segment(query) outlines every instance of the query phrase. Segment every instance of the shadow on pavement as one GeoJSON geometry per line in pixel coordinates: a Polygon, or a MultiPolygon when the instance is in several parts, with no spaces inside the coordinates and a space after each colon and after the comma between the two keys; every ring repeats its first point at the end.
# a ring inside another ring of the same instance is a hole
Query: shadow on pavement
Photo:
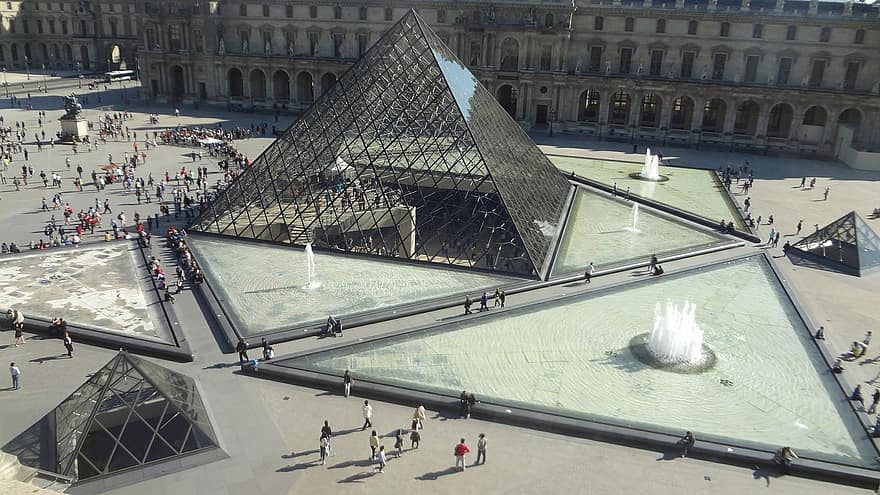
{"type": "Polygon", "coordinates": [[[439,477],[449,475],[458,472],[457,468],[453,467],[450,467],[443,470],[431,472],[428,472],[420,476],[418,476],[414,479],[425,481],[430,481],[437,480],[439,477]]]}
{"type": "Polygon", "coordinates": [[[364,479],[374,476],[378,472],[361,472],[363,473],[358,473],[345,478],[338,481],[337,483],[362,483],[364,479]]]}

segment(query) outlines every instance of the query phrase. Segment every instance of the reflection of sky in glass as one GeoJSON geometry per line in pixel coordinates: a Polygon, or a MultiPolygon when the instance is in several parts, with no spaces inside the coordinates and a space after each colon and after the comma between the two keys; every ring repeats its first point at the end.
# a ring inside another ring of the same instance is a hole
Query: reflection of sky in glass
{"type": "Polygon", "coordinates": [[[477,86],[479,83],[470,71],[456,60],[446,57],[444,53],[433,46],[432,51],[440,68],[444,75],[454,97],[460,109],[465,120],[469,120],[471,103],[470,102],[476,91],[477,86]]]}

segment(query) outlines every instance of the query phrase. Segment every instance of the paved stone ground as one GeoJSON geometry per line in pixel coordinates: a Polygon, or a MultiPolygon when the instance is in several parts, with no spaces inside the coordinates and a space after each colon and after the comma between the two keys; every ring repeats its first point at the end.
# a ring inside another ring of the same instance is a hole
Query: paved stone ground
{"type": "MultiPolygon", "coordinates": [[[[664,454],[488,423],[430,414],[421,449],[390,461],[385,474],[373,475],[368,456],[367,434],[360,431],[360,410],[357,396],[346,400],[334,394],[236,375],[235,357],[221,354],[213,332],[189,292],[177,298],[176,312],[197,360],[189,364],[161,363],[196,378],[229,459],[109,492],[114,494],[177,493],[199,494],[368,493],[383,491],[434,493],[577,493],[714,494],[769,493],[828,494],[869,493],[873,492],[792,477],[763,477],[761,472],[691,459],[663,460],[664,454]],[[451,473],[453,446],[462,435],[473,445],[480,431],[490,438],[489,463],[462,473],[451,473]],[[333,455],[326,466],[315,465],[318,433],[325,417],[337,432],[333,455]]],[[[853,208],[863,213],[876,205],[877,176],[822,162],[668,148],[663,154],[689,165],[712,166],[730,160],[749,160],[759,173],[751,200],[758,212],[774,213],[778,224],[792,229],[799,218],[823,225],[853,208]],[[792,188],[804,172],[820,177],[816,190],[803,192],[792,188]],[[828,202],[817,202],[825,183],[833,186],[828,202]]],[[[35,340],[15,349],[10,332],[1,332],[0,361],[15,361],[22,367],[22,391],[0,391],[0,446],[15,436],[65,398],[113,355],[111,351],[77,345],[73,359],[59,358],[64,348],[58,340],[35,340]]],[[[880,278],[876,276],[861,279],[791,264],[782,257],[778,261],[815,321],[826,324],[831,348],[841,351],[875,321],[871,310],[880,278]]],[[[37,212],[42,185],[16,193],[0,185],[0,225],[5,239],[26,240],[40,230],[48,216],[37,212]]],[[[274,120],[264,115],[212,113],[185,108],[179,120],[169,115],[171,108],[129,108],[146,112],[163,112],[159,126],[223,121],[225,126],[274,120]]],[[[555,136],[552,140],[538,136],[547,150],[640,161],[642,154],[631,155],[625,147],[555,136]]],[[[597,278],[590,287],[565,284],[534,293],[509,296],[509,306],[580,290],[592,290],[638,275],[626,272],[597,278]]],[[[447,318],[459,312],[458,308],[401,319],[347,332],[347,340],[447,318]]],[[[410,408],[375,403],[376,428],[382,436],[409,423],[410,408]]],[[[180,148],[162,147],[150,152],[146,168],[157,174],[190,162],[180,148]]],[[[118,156],[131,145],[124,141],[76,158],[90,167],[100,167],[108,152],[118,156]]],[[[33,156],[46,167],[66,174],[63,157],[71,151],[59,147],[33,156]]],[[[877,373],[873,359],[849,366],[846,378],[852,382],[869,380],[877,373]]],[[[668,271],[748,252],[750,247],[664,265],[668,271]]],[[[115,185],[107,194],[117,206],[146,215],[147,208],[124,196],[115,185]]],[[[275,346],[279,355],[322,345],[318,340],[310,339],[275,346]]],[[[36,112],[3,109],[0,113],[7,121],[24,120],[36,127],[36,112]]],[[[271,141],[267,138],[237,142],[252,158],[271,141]]],[[[95,200],[88,187],[84,193],[64,192],[76,209],[95,200]]],[[[145,113],[136,114],[132,127],[149,128],[145,113]]],[[[97,111],[89,105],[86,116],[93,119],[97,111]]],[[[104,94],[105,102],[122,95],[104,94]]],[[[382,439],[389,448],[394,438],[382,439]]],[[[45,105],[58,105],[56,97],[45,105]]]]}

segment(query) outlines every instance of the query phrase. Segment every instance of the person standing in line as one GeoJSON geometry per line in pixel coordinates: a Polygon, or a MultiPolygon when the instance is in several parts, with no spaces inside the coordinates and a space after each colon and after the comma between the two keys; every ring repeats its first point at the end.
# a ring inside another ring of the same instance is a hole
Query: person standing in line
{"type": "Polygon", "coordinates": [[[352,379],[350,371],[346,370],[343,377],[344,393],[344,397],[349,398],[352,384],[352,379]]]}
{"type": "Polygon", "coordinates": [[[466,469],[466,455],[470,450],[466,443],[464,438],[460,438],[460,443],[455,446],[454,451],[454,455],[456,459],[456,469],[463,471],[466,469]]]}
{"type": "Polygon", "coordinates": [[[411,449],[418,449],[420,444],[420,440],[421,440],[420,434],[417,429],[413,429],[411,432],[410,436],[411,444],[411,449]]]}
{"type": "Polygon", "coordinates": [[[878,404],[880,404],[880,389],[876,389],[872,395],[872,402],[870,408],[869,406],[868,414],[875,414],[877,411],[878,404]]]}
{"type": "Polygon", "coordinates": [[[378,462],[379,464],[377,468],[378,473],[384,473],[384,468],[386,464],[386,458],[385,449],[384,445],[379,447],[378,454],[378,462]]]}
{"type": "Polygon", "coordinates": [[[584,273],[584,282],[585,284],[589,284],[591,283],[591,279],[595,272],[595,268],[593,262],[590,262],[584,273]]]}
{"type": "Polygon", "coordinates": [[[73,347],[72,344],[72,340],[68,332],[65,332],[64,335],[63,340],[64,346],[66,349],[68,358],[72,358],[73,347]]]}
{"type": "Polygon", "coordinates": [[[324,465],[326,461],[326,457],[328,456],[329,452],[329,440],[326,436],[322,434],[319,441],[320,451],[320,455],[321,465],[324,465]]]}
{"type": "Polygon", "coordinates": [[[486,459],[487,439],[485,433],[480,433],[477,445],[478,450],[475,465],[481,463],[481,457],[482,459],[482,464],[485,464],[486,459]]]}
{"type": "Polygon", "coordinates": [[[377,450],[379,447],[379,441],[378,436],[376,430],[372,430],[371,434],[369,438],[369,444],[371,449],[371,453],[370,460],[371,461],[375,459],[377,454],[377,450]]]}
{"type": "Polygon", "coordinates": [[[12,382],[12,390],[19,390],[20,386],[20,377],[21,373],[20,369],[16,366],[15,362],[10,362],[10,371],[12,382]]]}
{"type": "Polygon", "coordinates": [[[241,366],[245,362],[250,361],[247,352],[248,349],[247,342],[240,338],[236,346],[236,350],[238,353],[241,366]]]}
{"type": "Polygon", "coordinates": [[[368,427],[372,427],[373,425],[371,421],[372,413],[373,412],[372,407],[366,399],[362,408],[362,413],[365,421],[361,431],[364,431],[368,427]]]}

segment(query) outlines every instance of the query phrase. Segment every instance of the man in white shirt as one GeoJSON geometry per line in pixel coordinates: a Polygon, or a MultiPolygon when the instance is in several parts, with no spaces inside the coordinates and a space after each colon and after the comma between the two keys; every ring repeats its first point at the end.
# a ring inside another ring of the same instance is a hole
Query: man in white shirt
{"type": "Polygon", "coordinates": [[[372,418],[372,407],[366,399],[362,408],[363,416],[365,420],[364,424],[362,428],[362,431],[368,427],[372,427],[371,416],[372,418]]]}

